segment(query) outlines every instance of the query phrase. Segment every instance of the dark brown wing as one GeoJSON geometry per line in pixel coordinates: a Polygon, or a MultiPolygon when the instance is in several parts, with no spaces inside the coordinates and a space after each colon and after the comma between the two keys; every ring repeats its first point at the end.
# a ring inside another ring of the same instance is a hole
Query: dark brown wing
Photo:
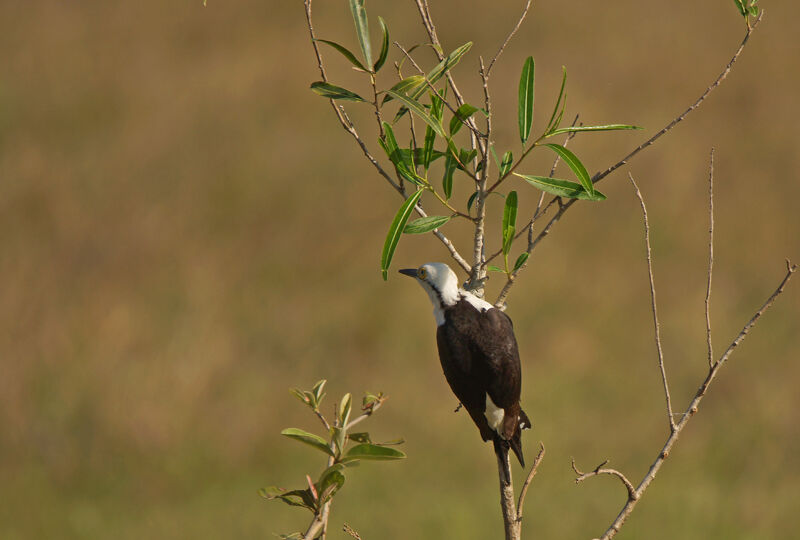
{"type": "Polygon", "coordinates": [[[506,410],[506,420],[503,426],[503,438],[510,439],[517,428],[521,382],[521,372],[517,344],[514,337],[512,324],[508,316],[494,308],[481,312],[463,299],[445,312],[446,323],[438,327],[437,342],[443,370],[451,389],[468,411],[479,429],[484,440],[492,439],[494,432],[490,429],[484,416],[487,393],[496,405],[506,410]]]}

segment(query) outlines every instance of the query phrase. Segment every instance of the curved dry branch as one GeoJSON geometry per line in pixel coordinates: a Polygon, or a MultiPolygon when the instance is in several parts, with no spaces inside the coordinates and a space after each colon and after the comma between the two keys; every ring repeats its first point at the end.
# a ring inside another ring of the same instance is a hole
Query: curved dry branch
{"type": "Polygon", "coordinates": [[[610,461],[606,460],[600,464],[592,471],[584,473],[577,468],[574,458],[572,458],[571,463],[572,468],[576,475],[575,483],[577,484],[591,477],[601,475],[609,475],[617,477],[622,482],[628,493],[629,500],[634,500],[638,498],[635,487],[633,485],[623,473],[615,469],[603,467],[610,461]]]}

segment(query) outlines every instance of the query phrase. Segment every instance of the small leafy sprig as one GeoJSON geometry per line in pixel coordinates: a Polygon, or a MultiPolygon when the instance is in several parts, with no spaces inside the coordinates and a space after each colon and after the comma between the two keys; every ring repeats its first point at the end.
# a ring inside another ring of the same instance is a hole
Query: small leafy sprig
{"type": "Polygon", "coordinates": [[[734,0],[734,2],[741,15],[745,18],[746,23],[749,29],[751,24],[750,17],[758,17],[760,10],[758,6],[758,0],[734,0]]]}
{"type": "Polygon", "coordinates": [[[345,481],[345,470],[363,460],[378,461],[398,460],[407,457],[402,451],[389,447],[405,442],[401,439],[380,443],[373,442],[368,432],[351,432],[351,428],[372,415],[387,399],[382,393],[377,394],[365,393],[361,405],[361,415],[353,416],[353,401],[350,393],[345,394],[335,408],[332,422],[321,412],[320,407],[325,395],[326,380],[319,380],[311,390],[290,389],[291,393],[311,409],[326,429],[326,437],[297,428],[285,428],[281,434],[318,450],[327,455],[327,465],[315,482],[310,475],[306,475],[307,488],[290,490],[274,486],[262,488],[258,493],[267,500],[279,500],[291,506],[305,508],[314,515],[305,534],[299,532],[278,536],[288,539],[315,539],[327,522],[330,503],[345,481]]]}

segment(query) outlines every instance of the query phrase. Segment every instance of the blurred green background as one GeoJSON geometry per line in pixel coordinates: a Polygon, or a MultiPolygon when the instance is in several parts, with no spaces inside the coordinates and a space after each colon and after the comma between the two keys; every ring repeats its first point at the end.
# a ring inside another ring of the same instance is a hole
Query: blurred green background
{"type": "MultiPolygon", "coordinates": [[[[347,392],[383,391],[391,397],[377,417],[364,425],[379,439],[405,437],[406,462],[364,465],[352,472],[334,507],[331,538],[340,538],[344,520],[368,539],[500,537],[494,458],[448,390],[438,364],[430,306],[421,289],[393,274],[383,283],[378,268],[383,237],[400,200],[376,175],[309,84],[318,78],[300,1],[137,2],[3,0],[0,14],[0,538],[252,538],[301,529],[307,522],[303,511],[259,499],[256,489],[271,484],[300,488],[305,472],[319,473],[322,456],[279,435],[288,426],[318,429],[314,419],[286,390],[329,378],[329,399],[347,392]]],[[[606,477],[574,486],[568,459],[588,469],[607,458],[632,478],[641,478],[667,435],[652,337],[640,210],[623,170],[602,183],[609,201],[575,207],[543,243],[508,301],[524,360],[523,405],[535,423],[525,442],[530,460],[540,439],[548,449],[526,506],[525,538],[585,538],[602,533],[625,500],[621,485],[606,477]]],[[[676,409],[682,410],[706,370],[704,320],[708,152],[716,149],[716,269],[712,304],[716,351],[721,352],[784,274],[784,256],[800,260],[796,126],[800,113],[798,3],[763,0],[766,16],[730,77],[698,112],[630,164],[649,205],[665,353],[676,409]]],[[[522,62],[529,53],[537,57],[537,128],[554,102],[562,64],[568,67],[568,115],[580,112],[584,123],[635,122],[647,131],[580,136],[571,143],[591,172],[607,167],[684,109],[715,78],[740,42],[745,26],[730,0],[668,2],[540,1],[492,75],[498,148],[516,148],[516,87],[522,62]]],[[[620,538],[788,538],[796,533],[800,500],[799,283],[794,283],[733,357],[620,538]]],[[[432,1],[444,47],[476,42],[455,72],[469,101],[480,102],[476,57],[490,57],[515,21],[523,2],[432,1]]],[[[424,39],[413,2],[370,1],[367,6],[375,33],[377,14],[385,17],[394,38],[409,46],[424,39]]],[[[358,49],[346,1],[316,1],[315,23],[319,35],[358,49]]],[[[405,237],[396,253],[395,269],[447,257],[433,237],[405,237]]],[[[332,81],[364,91],[363,83],[334,52],[326,50],[332,81]]],[[[349,106],[369,143],[376,139],[369,111],[349,106]]],[[[552,157],[542,150],[524,172],[546,174],[552,157]]],[[[520,184],[522,211],[530,211],[535,196],[520,184]]],[[[462,178],[455,195],[463,200],[470,193],[462,178]]],[[[463,252],[468,235],[451,231],[463,252]]]]}

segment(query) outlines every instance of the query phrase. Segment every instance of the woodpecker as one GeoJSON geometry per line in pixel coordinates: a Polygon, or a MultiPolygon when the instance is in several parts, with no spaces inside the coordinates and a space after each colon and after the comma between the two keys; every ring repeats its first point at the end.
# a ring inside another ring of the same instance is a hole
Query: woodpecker
{"type": "Polygon", "coordinates": [[[531,427],[531,422],[520,406],[521,380],[520,358],[511,320],[506,314],[488,302],[461,288],[455,273],[445,263],[427,263],[416,269],[401,269],[399,273],[415,278],[427,293],[434,307],[433,312],[437,326],[437,343],[440,361],[447,382],[478,428],[483,441],[493,441],[495,451],[503,465],[506,484],[510,482],[507,454],[510,447],[524,468],[524,460],[521,445],[521,431],[531,427]]]}

